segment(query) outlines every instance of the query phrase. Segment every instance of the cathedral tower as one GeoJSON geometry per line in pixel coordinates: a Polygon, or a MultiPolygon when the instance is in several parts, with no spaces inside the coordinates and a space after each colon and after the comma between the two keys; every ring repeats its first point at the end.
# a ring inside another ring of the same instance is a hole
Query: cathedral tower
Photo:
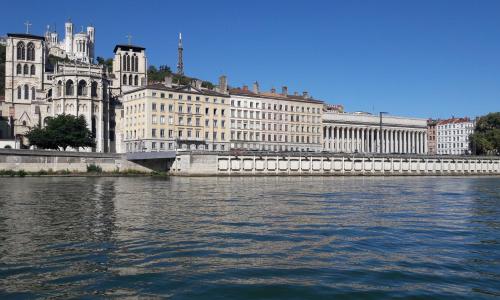
{"type": "Polygon", "coordinates": [[[65,51],[68,53],[73,53],[73,25],[70,19],[65,24],[65,41],[64,39],[65,45],[65,51]]]}

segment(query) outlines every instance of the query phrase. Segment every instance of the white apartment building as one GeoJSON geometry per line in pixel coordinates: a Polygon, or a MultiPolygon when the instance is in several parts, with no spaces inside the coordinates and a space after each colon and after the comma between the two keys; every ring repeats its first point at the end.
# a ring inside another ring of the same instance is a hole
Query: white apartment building
{"type": "Polygon", "coordinates": [[[322,110],[325,102],[311,98],[305,91],[302,95],[294,94],[289,96],[287,87],[283,87],[282,92],[278,94],[274,88],[269,92],[260,92],[256,82],[251,92],[247,86],[230,90],[231,102],[231,113],[230,117],[231,127],[231,149],[249,149],[271,151],[307,151],[318,152],[322,150],[322,110]]]}
{"type": "Polygon", "coordinates": [[[469,153],[469,137],[474,131],[475,121],[471,120],[468,118],[453,118],[439,121],[437,125],[437,154],[460,155],[469,153]]]}

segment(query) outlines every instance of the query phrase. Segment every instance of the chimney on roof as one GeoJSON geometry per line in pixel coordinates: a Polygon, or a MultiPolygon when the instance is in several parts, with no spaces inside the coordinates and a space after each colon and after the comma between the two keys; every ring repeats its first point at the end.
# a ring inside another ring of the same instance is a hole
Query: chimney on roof
{"type": "Polygon", "coordinates": [[[308,92],[306,91],[303,92],[303,97],[305,98],[309,98],[308,92]]]}
{"type": "Polygon", "coordinates": [[[259,94],[259,85],[257,81],[256,80],[253,84],[253,93],[258,94],[259,94]]]}
{"type": "Polygon", "coordinates": [[[223,93],[227,93],[227,77],[225,75],[221,75],[219,78],[219,83],[218,87],[220,92],[223,93]]]}
{"type": "Polygon", "coordinates": [[[287,86],[282,86],[282,94],[283,96],[287,96],[288,94],[288,90],[287,86]]]}
{"type": "Polygon", "coordinates": [[[248,86],[247,85],[243,85],[243,91],[248,91],[248,86]]]}
{"type": "Polygon", "coordinates": [[[191,82],[191,85],[195,87],[197,89],[201,89],[202,85],[202,80],[197,79],[193,79],[191,82]]]}
{"type": "Polygon", "coordinates": [[[172,79],[173,79],[171,75],[166,75],[164,78],[164,85],[167,87],[171,87],[172,85],[172,79]]]}
{"type": "Polygon", "coordinates": [[[273,86],[271,89],[271,93],[274,94],[276,93],[276,90],[273,86]]]}

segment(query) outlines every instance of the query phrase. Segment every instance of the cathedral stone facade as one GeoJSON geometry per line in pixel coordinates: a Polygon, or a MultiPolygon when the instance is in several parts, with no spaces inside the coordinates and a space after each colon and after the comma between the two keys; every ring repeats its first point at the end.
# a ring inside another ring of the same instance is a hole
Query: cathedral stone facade
{"type": "Polygon", "coordinates": [[[121,101],[123,92],[139,88],[147,84],[147,61],[144,48],[138,46],[116,45],[113,70],[109,71],[105,66],[92,63],[94,54],[94,27],[88,27],[86,33],[72,35],[72,24],[68,22],[66,26],[66,36],[64,41],[59,42],[56,33],[49,32],[44,36],[11,33],[7,35],[6,53],[5,101],[0,102],[2,116],[8,119],[8,132],[2,131],[2,138],[14,138],[21,141],[25,146],[29,142],[23,137],[32,128],[45,126],[47,118],[62,114],[83,115],[87,121],[88,127],[95,137],[96,145],[95,149],[78,149],[82,151],[111,152],[122,152],[121,147],[123,136],[121,132],[120,121],[123,111],[121,101]],[[65,57],[52,65],[49,61],[49,56],[65,57]],[[53,54],[59,51],[59,55],[53,54]]]}

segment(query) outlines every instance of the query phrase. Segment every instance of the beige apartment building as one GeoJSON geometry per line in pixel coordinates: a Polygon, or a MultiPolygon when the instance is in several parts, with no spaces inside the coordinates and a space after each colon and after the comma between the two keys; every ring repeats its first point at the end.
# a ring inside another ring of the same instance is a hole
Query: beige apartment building
{"type": "Polygon", "coordinates": [[[222,87],[216,91],[202,88],[199,79],[189,85],[181,86],[172,85],[171,79],[167,78],[163,84],[150,85],[124,93],[123,100],[123,120],[124,142],[126,152],[163,151],[181,149],[200,150],[223,151],[229,150],[229,144],[230,134],[229,125],[230,103],[225,78],[221,78],[222,87]]]}
{"type": "Polygon", "coordinates": [[[230,89],[231,101],[231,149],[250,149],[272,151],[312,151],[317,152],[322,151],[322,113],[324,102],[320,100],[312,99],[305,91],[302,96],[295,93],[289,96],[287,87],[283,87],[281,93],[277,93],[274,88],[269,92],[260,92],[257,82],[251,91],[247,87],[230,89]]]}

